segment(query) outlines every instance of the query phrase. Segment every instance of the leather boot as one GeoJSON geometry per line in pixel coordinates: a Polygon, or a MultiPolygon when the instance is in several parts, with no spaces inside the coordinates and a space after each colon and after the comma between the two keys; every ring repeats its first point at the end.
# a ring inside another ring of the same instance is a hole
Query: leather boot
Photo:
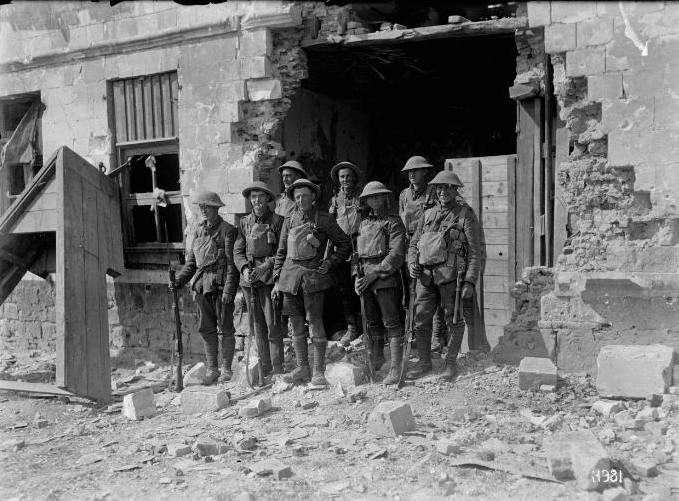
{"type": "Polygon", "coordinates": [[[358,338],[359,334],[357,328],[355,324],[348,324],[347,330],[340,340],[340,344],[344,346],[349,346],[352,341],[358,338]]]}
{"type": "Polygon", "coordinates": [[[431,332],[426,332],[418,331],[416,333],[417,343],[417,347],[419,359],[415,366],[406,374],[406,379],[416,379],[425,375],[432,371],[432,366],[430,346],[431,340],[430,341],[431,332]]]}
{"type": "Polygon", "coordinates": [[[218,345],[217,332],[207,334],[202,334],[206,359],[206,364],[207,370],[203,382],[206,385],[211,385],[218,379],[221,373],[218,368],[218,345]]]}
{"type": "Polygon", "coordinates": [[[222,357],[222,373],[217,382],[224,383],[230,381],[232,377],[232,363],[234,356],[236,342],[235,338],[232,334],[231,336],[220,336],[220,340],[222,357]]]}
{"type": "Polygon", "coordinates": [[[445,381],[452,382],[460,371],[457,362],[457,357],[459,353],[463,339],[464,333],[464,324],[462,321],[460,326],[457,325],[452,329],[450,342],[448,346],[445,361],[445,367],[444,372],[439,375],[438,379],[445,381]]]}
{"type": "Polygon", "coordinates": [[[269,349],[272,365],[272,370],[271,375],[278,375],[284,373],[284,353],[283,340],[281,339],[278,341],[269,341],[269,349]]]}
{"type": "Polygon", "coordinates": [[[381,367],[385,362],[384,353],[384,347],[385,343],[384,340],[384,336],[373,336],[372,357],[373,365],[375,372],[379,371],[381,367]]]}
{"type": "Polygon", "coordinates": [[[325,339],[319,340],[313,340],[314,356],[314,361],[313,376],[311,379],[311,384],[317,386],[327,386],[327,381],[324,375],[325,369],[325,358],[327,345],[327,341],[325,339]]]}
{"type": "Polygon", "coordinates": [[[293,336],[292,341],[296,359],[296,368],[289,373],[283,375],[282,378],[285,382],[292,383],[300,383],[309,381],[311,374],[308,357],[308,349],[306,336],[302,335],[303,336],[293,336]]]}
{"type": "Polygon", "coordinates": [[[383,381],[383,384],[388,385],[396,384],[399,382],[400,370],[403,354],[403,340],[402,336],[397,338],[391,338],[389,344],[391,360],[390,361],[390,368],[388,374],[383,381]]]}

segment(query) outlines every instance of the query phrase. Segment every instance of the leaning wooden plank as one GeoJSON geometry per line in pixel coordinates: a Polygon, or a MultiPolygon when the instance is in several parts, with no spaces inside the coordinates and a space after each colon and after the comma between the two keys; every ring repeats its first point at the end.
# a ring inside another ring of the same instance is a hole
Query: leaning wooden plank
{"type": "Polygon", "coordinates": [[[5,391],[11,391],[52,395],[67,396],[71,397],[75,396],[79,396],[65,389],[50,384],[42,383],[33,383],[14,381],[0,380],[0,390],[5,391]]]}
{"type": "Polygon", "coordinates": [[[11,233],[14,225],[24,211],[48,185],[55,172],[55,167],[58,155],[61,151],[61,149],[52,155],[48,161],[24,190],[23,194],[14,202],[4,214],[0,220],[0,235],[5,235],[11,233]]]}
{"type": "Polygon", "coordinates": [[[87,381],[89,375],[87,371],[87,348],[88,338],[86,330],[85,307],[87,301],[85,289],[85,250],[83,246],[84,235],[83,204],[83,193],[82,178],[67,165],[60,170],[63,177],[63,210],[62,231],[57,231],[57,275],[61,278],[57,282],[57,351],[63,352],[63,364],[57,364],[57,384],[75,392],[80,395],[86,395],[88,386],[87,381]]]}

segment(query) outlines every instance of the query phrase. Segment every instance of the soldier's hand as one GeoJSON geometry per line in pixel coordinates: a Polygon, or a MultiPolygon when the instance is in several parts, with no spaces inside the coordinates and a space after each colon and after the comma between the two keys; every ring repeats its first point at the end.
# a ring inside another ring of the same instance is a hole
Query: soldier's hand
{"type": "Polygon", "coordinates": [[[414,264],[410,264],[408,268],[410,273],[411,277],[416,278],[420,277],[421,271],[421,266],[413,263],[414,264]]]}
{"type": "Polygon", "coordinates": [[[462,299],[471,299],[473,295],[474,291],[474,286],[469,283],[465,282],[462,288],[461,295],[462,299]]]}
{"type": "Polygon", "coordinates": [[[246,267],[243,271],[243,277],[246,282],[251,282],[251,269],[246,267]]]}
{"type": "Polygon", "coordinates": [[[379,276],[375,273],[370,273],[362,277],[357,279],[355,285],[356,290],[359,291],[359,294],[368,288],[379,276]]]}
{"type": "Polygon", "coordinates": [[[278,301],[280,297],[281,292],[280,292],[278,284],[276,283],[273,288],[271,294],[272,300],[274,301],[278,301]]]}
{"type": "Polygon", "coordinates": [[[233,302],[234,300],[234,294],[224,293],[223,294],[221,299],[223,304],[229,304],[233,302]]]}
{"type": "Polygon", "coordinates": [[[328,261],[323,261],[317,270],[320,273],[324,275],[327,274],[330,269],[331,265],[328,261]]]}
{"type": "Polygon", "coordinates": [[[260,275],[259,271],[257,267],[254,267],[250,270],[249,275],[249,282],[252,283],[257,282],[258,278],[259,280],[260,275]]]}
{"type": "Polygon", "coordinates": [[[334,215],[333,216],[337,214],[337,206],[335,205],[331,205],[328,211],[330,215],[334,215]]]}

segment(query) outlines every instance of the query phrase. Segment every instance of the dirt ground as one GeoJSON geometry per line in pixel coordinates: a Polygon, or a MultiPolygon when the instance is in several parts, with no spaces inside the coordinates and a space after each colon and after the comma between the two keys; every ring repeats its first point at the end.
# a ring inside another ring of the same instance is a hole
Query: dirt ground
{"type": "MultiPolygon", "coordinates": [[[[589,409],[598,398],[591,378],[571,374],[561,379],[557,392],[520,391],[516,367],[495,365],[484,355],[470,353],[460,359],[462,371],[455,383],[438,383],[433,376],[410,384],[400,390],[377,383],[341,390],[334,386],[322,391],[299,387],[276,394],[269,388],[257,397],[271,397],[274,408],[256,418],[241,418],[238,413],[247,398],[213,413],[186,415],[180,412],[176,393],[156,387],[157,416],[134,422],[122,416],[119,396],[110,407],[93,405],[85,400],[0,393],[0,500],[122,500],[133,499],[278,500],[282,499],[391,500],[597,500],[613,494],[582,491],[574,482],[555,482],[547,467],[543,438],[562,431],[589,429],[602,440],[614,466],[624,471],[624,488],[633,493],[628,499],[679,499],[679,471],[678,464],[679,428],[677,396],[663,404],[658,422],[667,425],[665,433],[627,429],[589,409]],[[397,438],[380,438],[367,432],[367,416],[379,402],[387,400],[408,401],[416,420],[416,430],[397,438]],[[191,444],[207,438],[225,442],[226,453],[205,457],[193,452],[181,457],[170,457],[166,447],[179,443],[191,444]],[[252,472],[249,467],[264,459],[276,459],[293,470],[290,478],[279,480],[252,472]],[[641,477],[633,465],[642,458],[656,465],[657,477],[641,477]],[[460,452],[445,455],[437,450],[437,444],[448,438],[460,445],[460,452]],[[486,458],[485,467],[457,465],[486,458]]],[[[141,374],[137,386],[167,378],[169,367],[143,364],[114,370],[113,378],[121,393],[132,388],[128,383],[141,374]]],[[[627,401],[631,413],[649,405],[647,401],[627,401]]],[[[247,390],[230,384],[225,386],[233,399],[247,390]]],[[[442,369],[443,360],[435,359],[435,373],[442,369]]],[[[378,380],[388,371],[386,363],[378,380]]]]}

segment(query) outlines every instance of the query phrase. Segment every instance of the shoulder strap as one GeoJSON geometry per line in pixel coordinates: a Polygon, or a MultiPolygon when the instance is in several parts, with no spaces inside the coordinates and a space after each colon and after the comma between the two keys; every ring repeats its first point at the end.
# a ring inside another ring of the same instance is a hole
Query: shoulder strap
{"type": "Polygon", "coordinates": [[[458,215],[458,219],[457,223],[459,231],[460,229],[461,231],[464,227],[465,218],[467,214],[468,207],[467,205],[463,205],[461,210],[459,214],[458,215]]]}

